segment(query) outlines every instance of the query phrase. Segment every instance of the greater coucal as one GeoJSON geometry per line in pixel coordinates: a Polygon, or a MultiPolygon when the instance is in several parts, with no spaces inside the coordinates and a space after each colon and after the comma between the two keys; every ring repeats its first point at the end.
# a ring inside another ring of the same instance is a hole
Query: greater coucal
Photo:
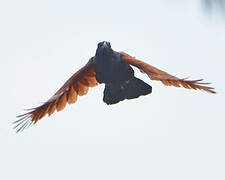
{"type": "Polygon", "coordinates": [[[215,93],[214,88],[205,86],[207,83],[201,83],[202,79],[198,80],[193,80],[181,79],[171,75],[150,65],[127,54],[123,52],[117,52],[112,49],[109,42],[104,41],[99,43],[94,57],[91,58],[85,66],[78,71],[70,78],[66,82],[50,99],[40,106],[32,109],[28,113],[18,116],[19,120],[15,121],[17,130],[18,132],[42,119],[46,114],[51,115],[55,110],[60,111],[64,109],[67,103],[70,104],[75,103],[78,95],[81,96],[85,95],[88,91],[89,87],[93,87],[100,83],[104,83],[105,85],[103,100],[108,105],[117,103],[125,99],[131,99],[136,98],[142,95],[146,95],[152,93],[152,87],[143,81],[134,76],[134,71],[131,65],[137,67],[142,73],[146,73],[150,79],[160,81],[167,86],[183,87],[189,89],[198,89],[206,91],[210,93],[215,93]]]}

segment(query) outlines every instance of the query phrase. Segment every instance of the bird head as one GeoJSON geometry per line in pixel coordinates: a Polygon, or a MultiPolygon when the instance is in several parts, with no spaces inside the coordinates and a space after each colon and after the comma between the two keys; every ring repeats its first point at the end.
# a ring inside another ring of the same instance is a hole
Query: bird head
{"type": "Polygon", "coordinates": [[[104,41],[100,42],[99,42],[97,46],[96,55],[105,55],[109,54],[114,50],[112,50],[110,42],[104,41]]]}

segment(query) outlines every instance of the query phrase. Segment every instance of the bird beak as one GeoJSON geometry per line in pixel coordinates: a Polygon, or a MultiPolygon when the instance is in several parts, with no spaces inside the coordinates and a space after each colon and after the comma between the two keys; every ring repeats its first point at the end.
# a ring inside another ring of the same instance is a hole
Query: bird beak
{"type": "Polygon", "coordinates": [[[108,47],[105,41],[102,46],[102,48],[107,48],[108,47]]]}

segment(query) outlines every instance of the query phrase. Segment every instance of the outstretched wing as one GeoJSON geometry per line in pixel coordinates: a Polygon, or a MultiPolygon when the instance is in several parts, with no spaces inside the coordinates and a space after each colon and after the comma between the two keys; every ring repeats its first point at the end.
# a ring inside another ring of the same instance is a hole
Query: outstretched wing
{"type": "Polygon", "coordinates": [[[124,60],[131,65],[135,66],[135,67],[139,68],[142,73],[146,73],[149,77],[150,79],[155,80],[161,81],[164,85],[169,86],[173,86],[178,87],[183,86],[184,88],[191,89],[198,89],[206,91],[210,93],[215,93],[217,92],[213,91],[214,88],[206,86],[204,86],[211,83],[204,83],[200,82],[204,79],[194,80],[187,80],[186,78],[182,79],[176,77],[169,74],[150,65],[127,54],[123,52],[120,52],[122,56],[123,60],[124,60]]]}
{"type": "Polygon", "coordinates": [[[70,78],[69,78],[63,86],[47,101],[40,106],[30,109],[29,108],[30,111],[24,114],[17,116],[19,119],[13,123],[17,124],[13,127],[16,128],[17,132],[21,131],[32,124],[34,124],[41,119],[47,114],[50,116],[50,115],[56,111],[60,111],[64,109],[67,103],[70,104],[75,103],[78,95],[81,96],[87,94],[89,87],[93,87],[97,85],[96,77],[95,76],[96,74],[92,67],[92,62],[90,59],[89,62],[82,68],[78,71],[70,78]]]}

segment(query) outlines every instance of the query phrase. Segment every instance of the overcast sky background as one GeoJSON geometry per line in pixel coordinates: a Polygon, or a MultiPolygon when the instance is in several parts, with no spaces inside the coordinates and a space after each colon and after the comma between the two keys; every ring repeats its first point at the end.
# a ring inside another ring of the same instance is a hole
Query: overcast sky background
{"type": "Polygon", "coordinates": [[[163,179],[184,180],[197,179],[225,179],[225,148],[224,144],[225,132],[225,97],[224,93],[225,83],[225,21],[220,15],[206,14],[200,1],[193,0],[185,1],[116,1],[103,1],[41,0],[37,1],[25,0],[9,0],[0,2],[0,65],[1,87],[0,154],[0,179],[30,179],[34,180],[47,179],[113,179],[163,179]],[[75,72],[80,68],[94,55],[98,42],[105,40],[110,41],[114,50],[119,51],[124,51],[157,67],[179,77],[190,77],[194,79],[204,78],[206,82],[212,82],[218,94],[214,95],[202,92],[163,86],[160,82],[153,82],[146,76],[136,71],[137,76],[154,87],[151,95],[109,106],[102,102],[104,85],[90,89],[87,95],[78,99],[77,103],[66,107],[65,110],[45,118],[35,125],[17,135],[12,128],[12,122],[16,120],[16,115],[24,113],[23,109],[34,107],[45,101],[56,92],[59,87],[75,72]]]}

